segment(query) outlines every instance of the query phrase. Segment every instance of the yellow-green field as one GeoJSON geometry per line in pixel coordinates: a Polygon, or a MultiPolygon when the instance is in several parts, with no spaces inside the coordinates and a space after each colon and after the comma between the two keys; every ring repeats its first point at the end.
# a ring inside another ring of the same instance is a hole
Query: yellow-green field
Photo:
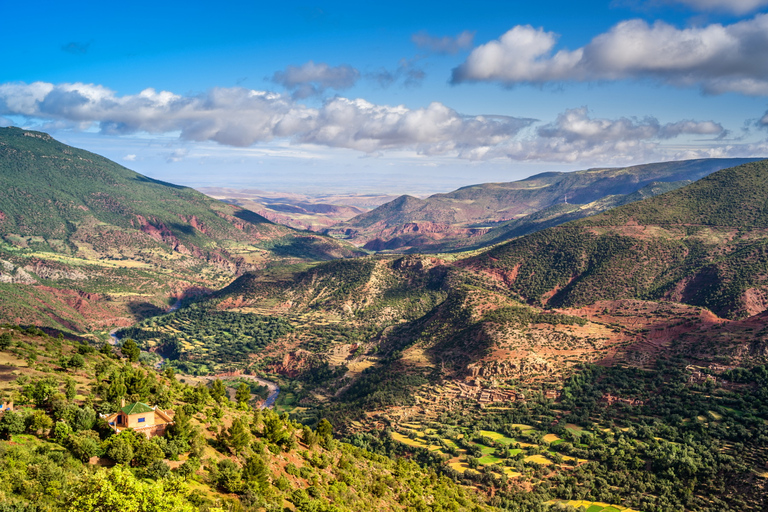
{"type": "Polygon", "coordinates": [[[570,506],[576,509],[582,509],[588,512],[641,512],[636,510],[618,505],[614,505],[600,502],[594,502],[583,500],[572,500],[568,501],[560,500],[553,500],[546,503],[553,505],[559,503],[570,506]]]}

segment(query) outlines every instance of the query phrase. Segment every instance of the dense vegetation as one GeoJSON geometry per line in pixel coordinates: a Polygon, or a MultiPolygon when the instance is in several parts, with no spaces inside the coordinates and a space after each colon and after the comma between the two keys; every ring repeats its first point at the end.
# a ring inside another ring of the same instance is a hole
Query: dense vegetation
{"type": "Polygon", "coordinates": [[[162,374],[117,360],[109,347],[98,353],[89,346],[52,338],[39,331],[4,326],[0,356],[8,355],[7,363],[26,358],[30,365],[19,365],[17,378],[2,383],[1,393],[15,399],[15,411],[0,414],[0,510],[29,511],[65,510],[78,512],[111,509],[134,511],[282,511],[286,502],[298,511],[419,510],[490,510],[476,494],[453,483],[450,479],[404,459],[396,461],[335,440],[330,423],[321,420],[314,430],[268,410],[251,410],[242,398],[237,404],[227,399],[220,381],[213,381],[212,387],[184,385],[168,370],[162,374]],[[176,410],[174,422],[165,436],[149,439],[128,429],[116,434],[97,414],[115,411],[124,397],[176,410]],[[66,365],[63,375],[53,369],[59,362],[80,356],[79,363],[66,365]]]}
{"type": "Polygon", "coordinates": [[[262,350],[292,330],[291,324],[281,318],[208,309],[196,304],[187,307],[171,313],[146,320],[133,327],[122,329],[116,333],[121,338],[129,338],[139,342],[144,350],[154,349],[168,359],[181,361],[187,363],[198,363],[198,366],[188,364],[183,367],[195,368],[197,373],[207,374],[219,364],[244,361],[251,354],[262,350]]]}

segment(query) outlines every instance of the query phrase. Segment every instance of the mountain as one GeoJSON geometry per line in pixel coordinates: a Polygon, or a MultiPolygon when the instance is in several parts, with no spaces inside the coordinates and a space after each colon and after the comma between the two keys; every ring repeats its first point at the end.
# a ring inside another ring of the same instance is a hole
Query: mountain
{"type": "Polygon", "coordinates": [[[625,202],[637,200],[698,179],[718,170],[757,159],[701,159],[695,160],[647,164],[623,168],[607,169],[603,168],[572,172],[548,172],[515,182],[482,184],[462,188],[450,193],[433,195],[423,200],[409,196],[404,196],[335,226],[326,232],[372,250],[388,250],[416,252],[456,250],[488,245],[541,228],[536,218],[526,220],[526,216],[560,207],[570,214],[554,219],[565,212],[561,209],[545,226],[582,217],[625,202]],[[497,224],[509,221],[523,223],[527,226],[524,230],[497,224]]]}
{"type": "Polygon", "coordinates": [[[763,160],[716,172],[688,186],[653,198],[619,207],[594,216],[544,230],[507,243],[462,263],[463,267],[497,277],[512,292],[519,294],[531,303],[553,307],[576,307],[597,301],[631,298],[672,301],[708,308],[719,316],[735,319],[762,313],[768,305],[768,243],[767,232],[768,161],[763,160]]]}
{"type": "Polygon", "coordinates": [[[333,239],[276,225],[254,212],[229,204],[219,202],[191,189],[150,179],[97,155],[59,143],[47,134],[13,128],[0,128],[0,226],[0,284],[10,292],[4,295],[0,309],[6,319],[83,329],[91,316],[105,326],[126,315],[126,308],[161,307],[172,296],[180,296],[189,290],[221,286],[229,278],[250,269],[262,268],[277,261],[292,263],[355,256],[360,251],[333,239]],[[102,302],[111,313],[90,311],[93,302],[102,302]],[[112,308],[119,301],[123,306],[112,308]]]}

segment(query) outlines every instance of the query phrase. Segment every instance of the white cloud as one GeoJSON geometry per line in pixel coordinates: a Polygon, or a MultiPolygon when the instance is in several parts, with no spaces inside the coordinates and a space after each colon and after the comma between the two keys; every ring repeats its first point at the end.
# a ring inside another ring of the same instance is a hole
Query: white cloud
{"type": "Polygon", "coordinates": [[[182,149],[177,149],[166,155],[166,161],[169,163],[179,162],[185,158],[189,155],[189,150],[185,148],[180,148],[182,149]]]}
{"type": "MultiPolygon", "coordinates": [[[[466,116],[438,102],[419,109],[374,104],[364,100],[335,97],[328,100],[319,108],[311,108],[281,94],[237,88],[218,88],[199,95],[182,96],[170,92],[147,89],[138,94],[121,96],[102,86],[90,84],[0,84],[0,115],[20,116],[30,121],[80,130],[98,126],[102,133],[117,135],[139,133],[179,135],[182,140],[205,141],[245,148],[260,142],[275,141],[280,144],[293,144],[297,152],[309,151],[303,145],[357,150],[369,154],[408,152],[433,158],[437,155],[473,160],[504,158],[520,161],[621,163],[671,158],[669,142],[678,137],[708,136],[717,139],[728,132],[715,121],[682,120],[663,124],[653,117],[608,119],[591,117],[586,107],[564,111],[552,122],[542,124],[536,120],[506,116],[466,116]]],[[[177,162],[191,155],[185,147],[162,155],[167,162],[177,162]]],[[[745,146],[739,146],[741,154],[751,150],[745,146]]],[[[132,153],[122,158],[132,162],[132,153]]],[[[768,123],[768,113],[761,122],[768,123]]]]}
{"type": "Polygon", "coordinates": [[[475,48],[463,64],[453,70],[452,82],[495,81],[508,85],[571,81],[590,81],[637,79],[651,79],[677,86],[700,86],[705,93],[716,94],[734,92],[749,95],[768,95],[768,15],[761,15],[729,25],[712,24],[702,27],[680,29],[660,21],[650,25],[642,20],[630,20],[619,23],[607,32],[597,36],[587,45],[572,51],[564,49],[556,51],[557,35],[528,25],[514,27],[500,38],[475,48]]]}
{"type": "Polygon", "coordinates": [[[493,146],[516,135],[520,130],[530,125],[532,120],[501,116],[463,116],[442,104],[435,102],[424,108],[414,110],[401,106],[395,107],[376,105],[360,99],[333,98],[320,111],[315,126],[298,137],[301,142],[354,149],[370,153],[381,150],[410,147],[424,154],[443,154],[470,148],[493,146]]]}
{"type": "Polygon", "coordinates": [[[31,84],[16,83],[0,85],[0,115],[17,115],[49,122],[74,122],[82,130],[96,123],[103,133],[114,134],[179,132],[182,139],[201,141],[209,140],[232,146],[246,147],[258,142],[279,139],[373,152],[383,149],[413,149],[426,154],[445,153],[463,148],[492,145],[512,136],[534,120],[502,116],[464,116],[439,103],[420,109],[374,105],[365,101],[342,98],[329,99],[320,109],[306,107],[281,94],[237,88],[217,88],[197,96],[184,96],[147,89],[136,95],[119,96],[103,86],[82,83],[57,85],[38,82],[31,84]]]}
{"type": "Polygon", "coordinates": [[[441,37],[431,36],[425,30],[412,35],[411,40],[415,44],[420,48],[424,48],[432,52],[440,54],[455,54],[462,50],[472,48],[475,32],[463,31],[455,37],[445,36],[441,37]]]}
{"type": "Polygon", "coordinates": [[[739,15],[749,13],[764,7],[768,6],[768,0],[668,0],[668,2],[675,3],[680,3],[697,10],[702,11],[721,11],[734,13],[739,15]]]}
{"type": "Polygon", "coordinates": [[[282,85],[293,92],[293,96],[299,99],[321,94],[328,89],[343,90],[354,86],[360,76],[359,70],[347,65],[343,65],[332,67],[324,63],[315,64],[312,60],[300,66],[288,66],[285,70],[275,72],[271,80],[282,85]]]}
{"type": "Polygon", "coordinates": [[[534,136],[519,140],[513,140],[492,149],[481,157],[488,158],[504,156],[513,160],[561,162],[585,162],[611,164],[669,159],[671,155],[662,142],[682,135],[705,135],[720,136],[726,132],[720,124],[709,121],[702,122],[690,121],[663,124],[651,117],[639,120],[625,118],[613,119],[591,118],[586,107],[568,110],[558,116],[554,122],[538,127],[534,136]]]}
{"type": "Polygon", "coordinates": [[[126,161],[131,162],[136,161],[137,157],[137,155],[135,154],[128,154],[123,157],[123,160],[126,161]]]}

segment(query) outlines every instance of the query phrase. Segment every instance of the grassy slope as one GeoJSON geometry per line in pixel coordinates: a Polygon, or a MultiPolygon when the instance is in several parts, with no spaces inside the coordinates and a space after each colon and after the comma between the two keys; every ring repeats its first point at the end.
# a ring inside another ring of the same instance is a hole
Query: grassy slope
{"type": "Polygon", "coordinates": [[[143,303],[163,307],[169,296],[179,296],[187,290],[222,286],[238,273],[278,262],[325,260],[359,254],[353,248],[333,239],[276,225],[253,212],[212,199],[191,189],[150,179],[97,155],[61,144],[46,134],[5,127],[0,130],[0,222],[0,281],[14,288],[0,303],[1,317],[14,321],[84,330],[100,325],[115,325],[115,320],[132,321],[143,303]],[[108,314],[95,313],[78,319],[72,317],[70,301],[65,297],[72,289],[89,301],[104,299],[107,294],[121,304],[108,314]],[[40,307],[39,292],[27,286],[46,286],[51,299],[46,302],[53,315],[34,313],[40,307]]]}

